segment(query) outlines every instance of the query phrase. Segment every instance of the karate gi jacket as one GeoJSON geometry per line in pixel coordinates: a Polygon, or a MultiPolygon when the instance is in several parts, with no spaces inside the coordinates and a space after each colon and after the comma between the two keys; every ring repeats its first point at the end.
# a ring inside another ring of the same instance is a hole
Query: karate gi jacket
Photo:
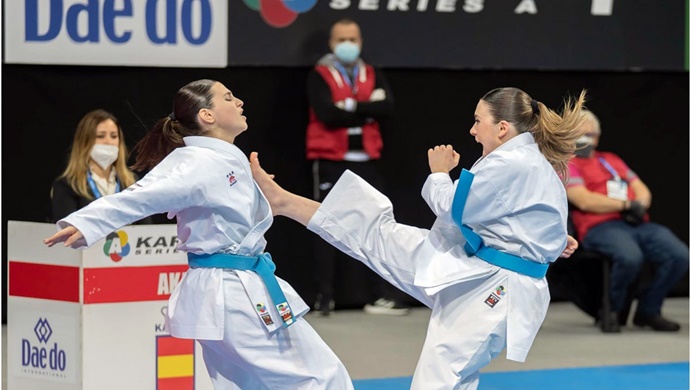
{"type": "MultiPolygon", "coordinates": [[[[476,162],[470,170],[475,176],[469,191],[463,214],[463,223],[471,227],[482,239],[488,247],[538,263],[549,263],[557,260],[567,244],[567,199],[564,185],[551,165],[540,152],[531,133],[523,133],[510,140],[476,162]]],[[[498,272],[507,273],[509,277],[507,333],[507,359],[524,361],[546,314],[550,300],[546,278],[534,278],[497,267],[474,256],[468,256],[464,248],[465,239],[452,218],[451,210],[458,181],[452,182],[447,174],[438,173],[428,176],[421,194],[437,217],[426,243],[433,243],[431,251],[419,258],[415,284],[426,288],[427,293],[432,294],[445,287],[458,283],[486,277],[498,272]]]]}
{"type": "MultiPolygon", "coordinates": [[[[88,246],[121,227],[148,215],[167,212],[169,218],[177,217],[178,250],[196,254],[228,253],[253,256],[263,252],[267,243],[264,237],[273,220],[271,209],[265,197],[253,180],[248,159],[241,150],[234,145],[212,137],[195,136],[183,138],[186,146],[177,148],[140,180],[122,192],[98,199],[87,206],[58,221],[60,229],[71,224],[82,233],[88,246]]],[[[260,304],[269,311],[273,324],[262,322],[270,333],[281,326],[280,316],[271,301],[263,282],[257,274],[251,271],[229,270],[214,268],[194,268],[187,271],[169,299],[167,328],[174,337],[213,340],[223,339],[223,327],[233,325],[224,323],[224,308],[227,302],[237,299],[250,299],[254,308],[260,304]],[[237,278],[242,283],[223,283],[223,277],[237,278]]],[[[308,306],[287,282],[277,278],[296,318],[308,312],[308,306]]],[[[258,307],[254,315],[262,317],[258,307]]]]}

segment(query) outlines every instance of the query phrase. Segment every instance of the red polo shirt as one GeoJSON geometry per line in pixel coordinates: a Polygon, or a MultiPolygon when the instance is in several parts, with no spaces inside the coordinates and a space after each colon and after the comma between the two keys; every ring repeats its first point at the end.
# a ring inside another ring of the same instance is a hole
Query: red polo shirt
{"type": "MultiPolygon", "coordinates": [[[[595,151],[594,156],[587,158],[575,157],[570,160],[569,165],[570,178],[567,184],[567,188],[579,186],[584,186],[590,191],[607,195],[607,182],[615,177],[600,159],[605,160],[614,171],[619,175],[621,179],[628,183],[628,200],[634,199],[634,193],[631,188],[630,183],[638,179],[637,174],[630,169],[623,161],[620,157],[613,153],[595,151]]],[[[580,240],[584,238],[589,229],[601,223],[622,218],[619,212],[599,213],[586,213],[572,207],[570,214],[580,240]]]]}

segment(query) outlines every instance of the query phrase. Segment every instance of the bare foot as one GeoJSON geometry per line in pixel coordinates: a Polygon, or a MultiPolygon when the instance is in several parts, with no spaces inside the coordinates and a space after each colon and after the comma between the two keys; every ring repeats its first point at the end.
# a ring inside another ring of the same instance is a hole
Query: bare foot
{"type": "Polygon", "coordinates": [[[254,179],[268,200],[273,212],[273,216],[282,215],[281,210],[285,205],[286,199],[288,193],[273,180],[274,175],[268,174],[261,166],[258,157],[258,152],[250,152],[250,165],[254,179]]]}

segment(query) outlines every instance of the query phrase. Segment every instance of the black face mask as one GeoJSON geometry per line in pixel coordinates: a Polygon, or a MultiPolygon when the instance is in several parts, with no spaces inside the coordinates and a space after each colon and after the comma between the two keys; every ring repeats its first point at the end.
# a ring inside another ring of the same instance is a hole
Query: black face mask
{"type": "Polygon", "coordinates": [[[587,143],[583,143],[577,142],[576,145],[576,149],[574,152],[575,156],[583,158],[588,158],[593,150],[594,149],[594,145],[587,143]]]}

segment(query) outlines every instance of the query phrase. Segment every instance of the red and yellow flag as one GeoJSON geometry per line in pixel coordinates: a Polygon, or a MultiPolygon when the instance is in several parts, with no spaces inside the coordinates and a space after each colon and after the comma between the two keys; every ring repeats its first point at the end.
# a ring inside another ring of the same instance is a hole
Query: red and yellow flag
{"type": "Polygon", "coordinates": [[[194,390],[194,339],[181,339],[170,336],[159,336],[157,339],[157,385],[156,390],[194,390]]]}

